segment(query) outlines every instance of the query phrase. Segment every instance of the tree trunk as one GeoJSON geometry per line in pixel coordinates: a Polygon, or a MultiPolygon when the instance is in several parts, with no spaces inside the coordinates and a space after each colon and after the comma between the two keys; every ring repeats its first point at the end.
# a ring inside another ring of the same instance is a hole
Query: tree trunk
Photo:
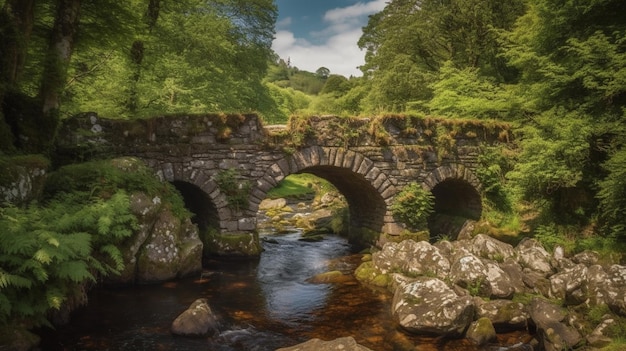
{"type": "Polygon", "coordinates": [[[1,22],[5,23],[0,33],[0,54],[1,74],[7,90],[11,90],[15,85],[23,68],[27,51],[28,44],[32,31],[34,19],[34,0],[7,0],[1,11],[0,16],[1,22]]]}
{"type": "Polygon", "coordinates": [[[64,87],[67,76],[68,67],[73,50],[78,27],[81,2],[80,0],[58,0],[56,14],[53,28],[51,34],[45,61],[40,91],[40,96],[42,100],[42,110],[45,118],[58,111],[60,104],[60,96],[64,87]]]}
{"type": "Polygon", "coordinates": [[[0,11],[0,45],[0,152],[10,153],[15,150],[15,134],[16,125],[9,123],[4,113],[5,107],[4,103],[7,92],[14,92],[24,66],[28,45],[34,22],[34,0],[7,0],[0,11]]]}
{"type": "MultiPolygon", "coordinates": [[[[139,95],[137,87],[141,76],[141,70],[144,57],[144,51],[145,43],[141,40],[135,40],[132,45],[130,51],[133,70],[133,74],[131,78],[128,98],[127,107],[132,114],[136,113],[138,108],[139,95]]],[[[148,6],[144,19],[148,26],[148,32],[151,32],[156,24],[160,11],[161,0],[150,0],[148,6]]]]}

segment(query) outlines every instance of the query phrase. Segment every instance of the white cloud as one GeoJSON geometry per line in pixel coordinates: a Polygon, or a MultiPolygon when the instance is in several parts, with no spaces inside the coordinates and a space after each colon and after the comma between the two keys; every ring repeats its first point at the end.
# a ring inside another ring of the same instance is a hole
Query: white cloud
{"type": "Polygon", "coordinates": [[[292,18],[290,17],[288,17],[276,23],[276,28],[286,28],[290,26],[292,22],[292,18]]]}
{"type": "Polygon", "coordinates": [[[332,22],[342,22],[356,17],[360,17],[365,16],[382,11],[384,9],[387,0],[377,0],[364,3],[360,2],[345,8],[338,8],[327,11],[324,16],[324,20],[332,22]]]}
{"type": "MultiPolygon", "coordinates": [[[[360,2],[348,7],[331,9],[325,13],[323,20],[328,23],[328,27],[322,31],[310,33],[311,37],[319,39],[320,44],[315,45],[303,38],[296,38],[292,32],[281,30],[277,31],[272,47],[275,52],[283,59],[289,58],[292,65],[306,71],[314,72],[321,67],[327,67],[332,74],[340,74],[347,77],[363,75],[357,67],[364,63],[364,53],[358,47],[357,43],[362,34],[362,28],[367,22],[367,16],[381,11],[385,6],[387,0],[375,0],[364,3],[360,2]]],[[[280,28],[285,28],[286,19],[280,22],[280,28]]]]}

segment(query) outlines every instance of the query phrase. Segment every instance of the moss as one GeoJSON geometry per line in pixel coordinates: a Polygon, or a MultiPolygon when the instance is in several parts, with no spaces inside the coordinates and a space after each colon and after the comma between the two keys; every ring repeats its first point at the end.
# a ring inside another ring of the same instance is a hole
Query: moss
{"type": "Polygon", "coordinates": [[[375,268],[372,261],[368,261],[362,263],[355,271],[355,278],[365,284],[374,285],[372,286],[387,288],[392,282],[391,277],[387,274],[382,274],[379,270],[375,268]]]}
{"type": "Polygon", "coordinates": [[[257,233],[253,232],[246,232],[222,234],[213,229],[211,229],[201,234],[201,239],[204,245],[203,252],[205,256],[210,256],[214,255],[221,256],[246,257],[258,257],[262,250],[257,233]]]}
{"type": "Polygon", "coordinates": [[[40,169],[47,170],[50,166],[50,161],[42,155],[38,154],[31,155],[7,156],[0,156],[0,169],[3,169],[0,173],[0,185],[8,185],[18,180],[24,169],[30,170],[33,169],[40,169]]]}

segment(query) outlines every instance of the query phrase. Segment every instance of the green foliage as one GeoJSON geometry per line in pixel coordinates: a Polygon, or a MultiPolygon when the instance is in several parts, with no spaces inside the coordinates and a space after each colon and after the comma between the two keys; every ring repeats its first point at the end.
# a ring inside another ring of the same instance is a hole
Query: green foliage
{"type": "Polygon", "coordinates": [[[507,187],[507,181],[505,176],[513,167],[511,154],[507,150],[505,146],[486,146],[481,149],[482,153],[478,156],[479,166],[476,170],[476,175],[479,179],[482,185],[482,190],[487,200],[493,205],[494,209],[503,212],[510,212],[512,209],[512,200],[507,187]]]}
{"type": "Polygon", "coordinates": [[[430,112],[435,114],[453,117],[489,119],[511,120],[518,112],[520,103],[516,94],[509,87],[499,84],[490,78],[481,76],[478,68],[472,67],[461,69],[455,68],[451,61],[446,61],[439,71],[439,78],[431,86],[434,95],[426,104],[430,112]]]}
{"type": "Polygon", "coordinates": [[[44,199],[50,199],[56,197],[60,194],[81,194],[85,200],[93,196],[107,198],[116,193],[120,188],[128,192],[143,192],[151,196],[158,196],[164,199],[163,203],[169,205],[178,218],[182,218],[188,214],[181,196],[171,184],[159,181],[151,170],[139,160],[131,157],[108,160],[93,161],[65,166],[50,174],[44,189],[44,199]]]}
{"type": "Polygon", "coordinates": [[[434,210],[434,197],[430,191],[424,190],[418,183],[411,183],[407,185],[396,195],[394,203],[391,205],[391,209],[394,215],[413,229],[422,229],[427,228],[427,219],[434,210]]]}
{"type": "Polygon", "coordinates": [[[514,169],[506,175],[523,198],[531,200],[544,199],[550,200],[553,193],[560,189],[576,187],[583,178],[583,170],[588,160],[589,148],[589,140],[591,132],[589,122],[575,115],[557,109],[545,114],[542,120],[536,120],[542,124],[538,127],[531,126],[525,127],[521,146],[522,150],[514,169]]]}
{"type": "Polygon", "coordinates": [[[118,191],[107,199],[91,198],[86,201],[82,195],[62,195],[49,202],[46,207],[32,207],[25,209],[10,207],[0,209],[0,284],[0,324],[10,323],[15,320],[26,318],[37,324],[46,324],[46,313],[52,309],[59,309],[64,302],[81,298],[77,286],[90,282],[95,282],[98,277],[117,273],[123,269],[122,254],[116,246],[132,234],[133,230],[137,228],[137,220],[130,212],[129,196],[124,191],[118,191]]]}
{"type": "Polygon", "coordinates": [[[612,236],[621,240],[626,239],[626,149],[622,149],[614,153],[604,165],[605,169],[609,172],[606,178],[600,181],[599,185],[600,189],[598,193],[598,197],[600,201],[600,206],[602,210],[602,218],[607,229],[607,233],[612,236]]]}
{"type": "Polygon", "coordinates": [[[215,176],[215,180],[226,199],[230,208],[237,211],[247,208],[248,204],[250,192],[252,186],[249,181],[240,179],[238,171],[234,168],[230,168],[228,169],[219,171],[215,176]]]}

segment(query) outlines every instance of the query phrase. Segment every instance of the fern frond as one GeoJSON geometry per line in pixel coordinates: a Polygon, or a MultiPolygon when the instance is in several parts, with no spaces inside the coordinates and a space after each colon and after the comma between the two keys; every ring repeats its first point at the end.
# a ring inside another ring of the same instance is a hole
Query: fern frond
{"type": "Polygon", "coordinates": [[[98,250],[102,253],[105,254],[114,262],[115,268],[116,271],[120,271],[124,269],[124,261],[122,253],[115,245],[111,244],[103,246],[98,250]]]}
{"type": "Polygon", "coordinates": [[[46,300],[48,304],[49,307],[55,309],[59,310],[66,298],[65,294],[59,289],[55,288],[51,288],[46,291],[46,300]]]}
{"type": "Polygon", "coordinates": [[[107,216],[102,215],[98,220],[97,224],[98,234],[104,236],[108,235],[110,231],[112,223],[113,223],[112,219],[108,216],[107,216]]]}
{"type": "Polygon", "coordinates": [[[49,253],[45,248],[40,248],[33,256],[34,260],[43,264],[49,264],[52,262],[52,258],[49,253]]]}
{"type": "Polygon", "coordinates": [[[0,325],[5,323],[8,319],[11,314],[12,308],[12,304],[10,300],[6,295],[1,292],[0,293],[0,325]]]}
{"type": "Polygon", "coordinates": [[[62,262],[57,265],[55,275],[59,278],[64,279],[68,279],[76,283],[79,283],[88,280],[95,282],[95,278],[89,271],[87,265],[84,261],[65,261],[67,262],[62,262]]]}
{"type": "Polygon", "coordinates": [[[30,279],[23,277],[19,275],[11,274],[3,270],[0,270],[0,289],[4,289],[9,287],[22,288],[29,288],[32,286],[32,282],[30,279]]]}

